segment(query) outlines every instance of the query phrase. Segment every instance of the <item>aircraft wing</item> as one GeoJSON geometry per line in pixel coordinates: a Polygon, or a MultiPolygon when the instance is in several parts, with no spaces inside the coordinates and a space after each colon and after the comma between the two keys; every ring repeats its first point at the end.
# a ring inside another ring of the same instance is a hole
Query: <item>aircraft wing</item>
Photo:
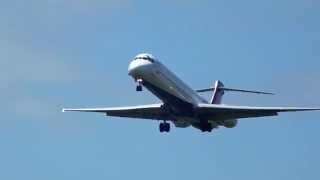
{"type": "Polygon", "coordinates": [[[63,109],[63,112],[71,111],[82,112],[87,112],[104,113],[108,116],[120,117],[135,118],[147,119],[162,120],[168,120],[170,119],[168,114],[163,112],[161,109],[162,104],[150,104],[152,105],[133,106],[127,107],[123,107],[103,108],[90,108],[70,109],[63,109]]]}
{"type": "Polygon", "coordinates": [[[223,120],[228,119],[251,118],[256,117],[273,116],[277,116],[279,112],[286,112],[307,111],[311,111],[320,110],[320,108],[307,108],[285,107],[262,107],[240,106],[221,105],[209,104],[199,104],[197,108],[196,109],[196,113],[197,113],[203,117],[210,119],[219,119],[223,120]]]}

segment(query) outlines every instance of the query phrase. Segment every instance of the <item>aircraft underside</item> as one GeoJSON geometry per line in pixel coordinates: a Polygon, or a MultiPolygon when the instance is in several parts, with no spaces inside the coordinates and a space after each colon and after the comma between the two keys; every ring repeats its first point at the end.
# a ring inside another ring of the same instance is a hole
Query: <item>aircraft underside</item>
{"type": "MultiPolygon", "coordinates": [[[[196,114],[194,109],[194,105],[170,93],[163,89],[171,87],[167,87],[161,88],[156,86],[154,82],[160,81],[155,74],[150,81],[142,78],[137,78],[138,85],[137,86],[137,91],[142,91],[142,86],[146,87],[147,89],[164,102],[164,104],[162,107],[165,112],[172,115],[171,120],[175,126],[175,127],[182,128],[190,127],[191,126],[200,130],[203,132],[210,132],[214,129],[219,128],[217,127],[222,126],[230,128],[234,128],[237,124],[237,120],[221,120],[217,119],[213,120],[206,119],[206,117],[202,117],[196,114]]],[[[165,121],[159,124],[159,132],[170,132],[170,124],[165,121]]],[[[219,99],[219,103],[223,95],[224,94],[220,92],[216,92],[216,98],[214,94],[212,99],[219,99]]]]}
{"type": "Polygon", "coordinates": [[[238,119],[247,118],[253,118],[269,116],[276,116],[281,112],[311,111],[320,110],[320,108],[307,108],[285,107],[266,107],[244,106],[233,106],[221,104],[223,95],[227,91],[261,94],[274,94],[266,92],[227,88],[219,81],[215,82],[214,86],[208,88],[195,91],[183,82],[150,54],[140,54],[129,64],[129,75],[137,82],[136,91],[143,91],[143,86],[160,99],[163,103],[136,106],[103,108],[93,108],[63,109],[63,112],[67,111],[90,112],[103,113],[108,116],[130,118],[134,118],[156,120],[160,121],[159,128],[159,132],[170,132],[170,121],[177,127],[182,128],[193,127],[199,129],[203,132],[209,132],[219,127],[233,128],[237,126],[238,119]],[[211,91],[213,97],[208,101],[201,97],[198,93],[211,91]]]}

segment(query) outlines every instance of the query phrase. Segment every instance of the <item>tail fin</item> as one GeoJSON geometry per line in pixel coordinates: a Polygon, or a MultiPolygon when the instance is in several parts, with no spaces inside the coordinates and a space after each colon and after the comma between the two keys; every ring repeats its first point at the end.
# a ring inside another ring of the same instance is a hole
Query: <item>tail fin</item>
{"type": "Polygon", "coordinates": [[[224,95],[225,91],[240,92],[246,93],[263,94],[270,95],[274,95],[274,93],[258,91],[244,90],[241,89],[225,88],[222,82],[218,80],[218,81],[215,82],[214,86],[206,89],[197,90],[198,93],[204,92],[213,91],[213,95],[210,102],[212,104],[221,104],[223,95],[224,95]]]}
{"type": "Polygon", "coordinates": [[[224,95],[224,85],[221,81],[217,80],[214,85],[213,89],[213,93],[212,97],[210,101],[211,104],[221,104],[223,95],[224,95]]]}

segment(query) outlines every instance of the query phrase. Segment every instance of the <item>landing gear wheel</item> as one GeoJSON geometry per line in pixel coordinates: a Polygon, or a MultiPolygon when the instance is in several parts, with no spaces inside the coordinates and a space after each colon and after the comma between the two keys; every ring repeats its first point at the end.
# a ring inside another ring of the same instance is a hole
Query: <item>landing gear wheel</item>
{"type": "Polygon", "coordinates": [[[159,126],[159,130],[161,133],[166,132],[170,132],[170,124],[165,122],[166,123],[160,123],[159,126]]]}
{"type": "Polygon", "coordinates": [[[161,123],[159,125],[159,130],[162,134],[164,131],[164,125],[165,124],[161,123]]]}
{"type": "Polygon", "coordinates": [[[165,123],[165,125],[166,129],[165,127],[166,132],[170,132],[170,124],[169,123],[165,123]]]}
{"type": "Polygon", "coordinates": [[[138,92],[141,92],[143,89],[141,85],[138,85],[136,88],[137,93],[138,92]]]}
{"type": "Polygon", "coordinates": [[[202,122],[200,128],[201,131],[204,132],[211,132],[213,128],[212,127],[210,123],[206,122],[202,122]]]}

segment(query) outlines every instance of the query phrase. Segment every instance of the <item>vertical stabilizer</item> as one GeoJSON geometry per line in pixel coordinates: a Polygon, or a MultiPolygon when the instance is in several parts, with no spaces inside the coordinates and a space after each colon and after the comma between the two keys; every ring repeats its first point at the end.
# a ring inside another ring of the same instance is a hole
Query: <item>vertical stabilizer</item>
{"type": "Polygon", "coordinates": [[[212,97],[210,103],[213,104],[221,104],[223,95],[224,95],[224,88],[223,90],[224,85],[221,81],[217,80],[214,85],[214,89],[212,97]]]}

